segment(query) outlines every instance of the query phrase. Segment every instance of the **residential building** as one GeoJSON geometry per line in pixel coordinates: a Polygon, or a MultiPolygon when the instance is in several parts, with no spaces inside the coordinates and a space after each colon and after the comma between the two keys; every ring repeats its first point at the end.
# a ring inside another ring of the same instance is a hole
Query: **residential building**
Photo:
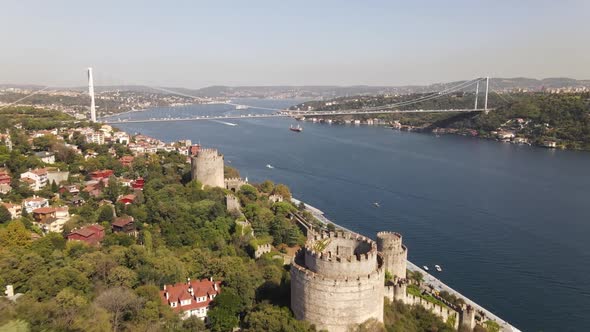
{"type": "Polygon", "coordinates": [[[47,171],[47,175],[48,183],[50,184],[54,182],[57,184],[59,184],[63,182],[67,182],[67,181],[69,177],[69,172],[67,171],[61,171],[58,169],[54,168],[52,169],[48,169],[47,171]]]}
{"type": "Polygon", "coordinates": [[[130,143],[130,136],[125,132],[117,132],[113,133],[113,140],[117,143],[127,145],[130,143]]]}
{"type": "Polygon", "coordinates": [[[88,133],[85,137],[87,143],[94,143],[100,145],[104,145],[105,143],[105,137],[104,133],[100,132],[91,132],[93,133],[88,133]]]}
{"type": "Polygon", "coordinates": [[[48,182],[48,174],[46,168],[41,168],[43,169],[38,169],[30,170],[20,175],[20,178],[24,180],[31,185],[31,187],[35,192],[46,186],[48,182]],[[31,181],[26,181],[25,179],[33,180],[31,181]]]}
{"type": "Polygon", "coordinates": [[[9,193],[12,189],[12,188],[9,184],[1,183],[0,184],[0,194],[5,194],[9,193]]]}
{"type": "Polygon", "coordinates": [[[121,202],[126,205],[131,204],[135,201],[136,197],[134,194],[130,194],[128,195],[124,195],[120,197],[119,197],[118,201],[121,202]]]}
{"type": "Polygon", "coordinates": [[[91,172],[90,177],[91,175],[92,180],[98,180],[107,179],[114,174],[114,171],[112,170],[96,170],[98,171],[91,172]]]}
{"type": "Polygon", "coordinates": [[[221,291],[221,282],[210,279],[205,279],[193,281],[189,278],[186,283],[178,283],[174,285],[164,285],[163,289],[160,293],[162,303],[170,307],[174,311],[180,314],[182,319],[184,319],[195,316],[203,320],[206,320],[210,305],[213,300],[221,291]]]}
{"type": "Polygon", "coordinates": [[[112,224],[112,231],[115,233],[124,233],[130,236],[138,237],[138,233],[136,225],[133,216],[123,216],[115,219],[112,224]]]}
{"type": "Polygon", "coordinates": [[[28,198],[23,200],[22,205],[23,209],[25,209],[27,213],[31,213],[36,209],[49,206],[49,202],[46,198],[34,196],[30,198],[28,198]]]}
{"type": "Polygon", "coordinates": [[[87,226],[78,229],[72,230],[67,236],[68,241],[81,241],[86,243],[90,245],[99,245],[104,238],[105,234],[104,229],[101,225],[95,224],[87,226]]]}
{"type": "Polygon", "coordinates": [[[36,152],[35,155],[36,157],[40,158],[43,163],[48,164],[54,164],[55,162],[55,154],[51,152],[46,151],[42,151],[40,152],[36,152]]]}
{"type": "Polygon", "coordinates": [[[22,215],[22,206],[10,203],[4,202],[1,203],[10,213],[12,219],[16,219],[21,217],[22,215]]]}
{"type": "Polygon", "coordinates": [[[124,156],[119,159],[119,160],[124,167],[131,167],[134,160],[134,157],[132,156],[124,156]]]}

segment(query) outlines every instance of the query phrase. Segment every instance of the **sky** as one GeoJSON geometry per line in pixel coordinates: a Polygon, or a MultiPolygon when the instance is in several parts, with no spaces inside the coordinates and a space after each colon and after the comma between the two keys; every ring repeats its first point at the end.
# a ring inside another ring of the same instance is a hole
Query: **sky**
{"type": "Polygon", "coordinates": [[[567,77],[590,80],[590,0],[514,0],[510,1],[450,0],[375,1],[371,0],[224,1],[78,0],[0,0],[0,83],[49,85],[54,86],[81,86],[86,84],[86,67],[94,67],[95,85],[139,84],[193,88],[215,85],[404,85],[453,81],[483,76],[502,77],[567,77]]]}

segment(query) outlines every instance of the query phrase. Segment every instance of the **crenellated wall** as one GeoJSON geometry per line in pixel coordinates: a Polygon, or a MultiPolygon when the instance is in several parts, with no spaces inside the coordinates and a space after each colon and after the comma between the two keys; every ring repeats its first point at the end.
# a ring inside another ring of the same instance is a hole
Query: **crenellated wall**
{"type": "Polygon", "coordinates": [[[214,149],[200,149],[197,155],[191,158],[191,169],[192,179],[195,179],[199,181],[205,186],[225,188],[224,177],[224,156],[214,149]]]}
{"type": "Polygon", "coordinates": [[[435,304],[424,299],[424,298],[407,293],[407,285],[404,279],[400,281],[397,281],[392,285],[385,286],[385,297],[389,298],[392,301],[400,301],[408,305],[418,305],[423,307],[439,317],[446,323],[450,318],[453,318],[454,329],[458,329],[461,313],[449,307],[435,304]]]}
{"type": "Polygon", "coordinates": [[[224,180],[224,182],[225,188],[232,191],[233,192],[238,192],[243,185],[247,184],[247,180],[245,180],[241,178],[228,178],[224,180]]]}
{"type": "Polygon", "coordinates": [[[376,249],[376,244],[371,240],[356,234],[345,232],[332,232],[312,235],[304,248],[299,251],[291,263],[291,307],[297,319],[307,320],[316,325],[317,329],[324,329],[333,332],[346,332],[350,327],[372,318],[383,322],[384,272],[381,267],[382,260],[376,249]]]}
{"type": "Polygon", "coordinates": [[[395,232],[379,232],[377,235],[377,245],[378,251],[382,253],[384,262],[384,269],[400,279],[406,279],[407,259],[407,254],[408,254],[406,246],[402,244],[402,235],[395,232]]]}

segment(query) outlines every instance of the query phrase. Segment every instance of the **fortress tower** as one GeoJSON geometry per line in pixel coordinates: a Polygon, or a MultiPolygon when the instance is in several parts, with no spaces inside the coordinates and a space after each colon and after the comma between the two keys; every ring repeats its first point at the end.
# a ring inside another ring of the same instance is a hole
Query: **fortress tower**
{"type": "Polygon", "coordinates": [[[407,250],[406,246],[402,244],[402,238],[401,234],[393,232],[379,232],[377,235],[377,246],[378,250],[383,256],[384,266],[384,270],[389,271],[394,276],[401,279],[406,279],[407,250]]]}
{"type": "Polygon", "coordinates": [[[306,320],[316,325],[317,329],[324,329],[330,332],[346,332],[350,327],[372,318],[383,322],[384,275],[382,258],[378,252],[376,243],[372,240],[356,234],[340,231],[320,234],[310,234],[306,246],[297,253],[291,264],[291,307],[297,319],[306,320]]]}
{"type": "Polygon", "coordinates": [[[205,186],[224,188],[224,156],[214,149],[200,149],[196,156],[192,157],[191,162],[191,167],[192,179],[195,179],[199,181],[205,186]]]}

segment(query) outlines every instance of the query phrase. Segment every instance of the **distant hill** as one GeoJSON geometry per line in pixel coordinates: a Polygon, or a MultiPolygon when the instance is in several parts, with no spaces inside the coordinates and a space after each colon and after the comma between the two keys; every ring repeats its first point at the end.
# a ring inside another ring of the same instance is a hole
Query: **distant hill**
{"type": "MultiPolygon", "coordinates": [[[[232,86],[211,86],[199,89],[193,89],[173,87],[163,87],[163,89],[169,90],[198,97],[239,98],[295,98],[328,99],[338,97],[357,95],[397,94],[418,93],[437,91],[446,87],[459,84],[465,81],[456,81],[454,82],[444,82],[425,85],[383,86],[366,86],[362,85],[354,86],[232,86]]],[[[531,91],[540,91],[544,89],[549,89],[573,87],[590,87],[590,80],[580,80],[558,77],[554,78],[536,79],[521,77],[513,78],[491,78],[491,88],[502,91],[518,89],[525,89],[531,91]]],[[[113,90],[162,93],[163,91],[140,85],[130,86],[95,86],[97,92],[113,90]]],[[[24,85],[0,84],[0,89],[15,88],[37,89],[43,87],[38,85],[24,85]]],[[[72,88],[63,88],[63,90],[72,90],[79,91],[86,90],[86,87],[74,87],[72,88]]]]}

